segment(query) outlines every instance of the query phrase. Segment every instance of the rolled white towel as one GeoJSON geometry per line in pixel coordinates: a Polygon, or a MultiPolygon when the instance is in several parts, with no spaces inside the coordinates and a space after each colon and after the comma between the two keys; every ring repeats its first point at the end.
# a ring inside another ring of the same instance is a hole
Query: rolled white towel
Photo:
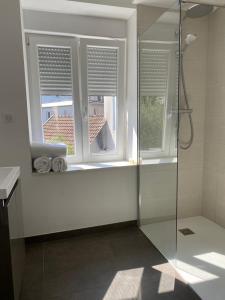
{"type": "Polygon", "coordinates": [[[50,144],[33,142],[32,144],[31,142],[31,154],[33,159],[43,156],[51,157],[55,157],[66,156],[67,150],[67,145],[63,144],[50,144]]]}
{"type": "Polygon", "coordinates": [[[33,166],[35,170],[39,173],[48,173],[51,169],[51,160],[50,158],[45,156],[40,156],[42,157],[39,157],[35,159],[34,158],[33,166]]]}
{"type": "Polygon", "coordinates": [[[53,158],[52,161],[52,170],[55,172],[62,172],[66,171],[67,167],[67,163],[65,159],[62,157],[55,157],[57,158],[53,158]]]}

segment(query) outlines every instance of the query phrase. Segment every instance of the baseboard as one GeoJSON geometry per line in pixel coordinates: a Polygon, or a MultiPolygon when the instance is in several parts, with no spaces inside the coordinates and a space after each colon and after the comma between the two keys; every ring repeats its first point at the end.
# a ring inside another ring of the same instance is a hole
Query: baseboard
{"type": "Polygon", "coordinates": [[[110,224],[92,227],[85,228],[67,231],[60,232],[47,234],[34,236],[25,238],[25,241],[27,244],[39,242],[44,242],[54,240],[63,239],[82,235],[91,233],[95,233],[107,231],[111,231],[117,229],[121,229],[129,227],[137,227],[137,220],[130,220],[132,221],[128,221],[110,224]]]}

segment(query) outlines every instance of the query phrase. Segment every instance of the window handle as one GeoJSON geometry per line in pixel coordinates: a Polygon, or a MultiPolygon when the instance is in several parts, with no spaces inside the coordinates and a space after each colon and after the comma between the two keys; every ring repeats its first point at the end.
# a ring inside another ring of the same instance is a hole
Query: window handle
{"type": "Polygon", "coordinates": [[[87,119],[86,118],[88,117],[88,108],[89,107],[85,106],[83,112],[83,118],[87,119]]]}

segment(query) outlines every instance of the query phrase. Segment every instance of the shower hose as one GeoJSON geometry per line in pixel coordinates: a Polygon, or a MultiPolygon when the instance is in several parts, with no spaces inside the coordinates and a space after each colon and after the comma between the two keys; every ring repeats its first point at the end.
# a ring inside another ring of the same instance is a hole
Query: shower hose
{"type": "MultiPolygon", "coordinates": [[[[185,108],[183,111],[183,113],[188,114],[188,117],[190,125],[190,138],[186,141],[183,140],[180,136],[180,123],[179,126],[178,130],[179,144],[181,149],[186,150],[190,148],[193,142],[194,136],[194,131],[192,115],[192,111],[189,104],[187,92],[185,80],[184,69],[183,59],[183,55],[182,53],[181,60],[181,77],[183,89],[184,96],[185,108]]],[[[180,116],[180,120],[181,118],[183,116],[180,116]]]]}

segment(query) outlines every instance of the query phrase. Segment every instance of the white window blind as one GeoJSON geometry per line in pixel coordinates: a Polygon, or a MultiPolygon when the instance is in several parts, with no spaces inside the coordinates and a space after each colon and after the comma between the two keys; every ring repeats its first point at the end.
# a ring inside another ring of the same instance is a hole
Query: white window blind
{"type": "Polygon", "coordinates": [[[40,91],[41,95],[72,95],[72,75],[71,64],[72,66],[71,50],[70,48],[62,47],[58,47],[38,46],[38,61],[39,69],[40,87],[40,91]]]}
{"type": "Polygon", "coordinates": [[[101,47],[87,46],[87,58],[88,92],[88,96],[92,96],[96,95],[101,96],[117,96],[118,67],[118,48],[106,48],[101,47]]]}
{"type": "Polygon", "coordinates": [[[142,49],[140,55],[140,96],[166,96],[168,87],[169,57],[169,50],[153,49],[142,49]]]}

